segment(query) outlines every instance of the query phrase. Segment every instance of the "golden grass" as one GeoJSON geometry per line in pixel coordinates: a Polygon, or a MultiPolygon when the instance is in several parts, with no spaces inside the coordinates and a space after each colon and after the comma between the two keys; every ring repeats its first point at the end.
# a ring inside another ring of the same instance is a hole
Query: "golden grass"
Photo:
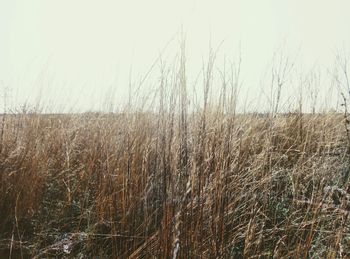
{"type": "Polygon", "coordinates": [[[53,115],[23,112],[16,115],[2,115],[0,136],[0,257],[13,258],[43,258],[50,257],[91,258],[97,256],[103,258],[350,258],[349,214],[350,206],[350,144],[347,105],[344,95],[345,114],[331,113],[315,114],[316,97],[312,98],[312,114],[302,114],[303,95],[300,91],[298,112],[286,114],[280,113],[286,82],[293,66],[288,60],[276,62],[281,67],[272,69],[271,98],[269,99],[271,114],[236,114],[240,84],[240,63],[214,73],[215,53],[210,52],[208,64],[203,68],[203,96],[189,98],[184,45],[172,68],[160,62],[161,72],[158,90],[142,99],[130,89],[130,100],[124,112],[106,114],[100,113],[53,115]],[[134,99],[142,108],[132,107],[134,99]]]}
{"type": "Polygon", "coordinates": [[[65,255],[78,258],[95,256],[125,258],[266,258],[270,257],[301,258],[311,257],[334,258],[350,256],[350,241],[348,218],[350,204],[349,173],[349,160],[343,116],[338,114],[294,114],[279,116],[230,115],[209,108],[203,113],[180,113],[165,111],[159,114],[144,113],[57,115],[24,114],[7,116],[3,126],[0,161],[0,249],[14,257],[45,257],[65,255]]]}

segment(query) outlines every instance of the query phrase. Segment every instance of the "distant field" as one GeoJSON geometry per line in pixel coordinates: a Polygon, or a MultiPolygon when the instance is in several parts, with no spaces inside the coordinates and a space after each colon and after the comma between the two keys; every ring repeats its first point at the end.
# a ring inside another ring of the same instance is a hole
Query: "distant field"
{"type": "Polygon", "coordinates": [[[0,163],[0,243],[1,257],[45,258],[50,257],[89,258],[93,256],[127,258],[171,258],[175,254],[182,258],[264,258],[269,257],[316,258],[350,256],[350,233],[348,219],[350,204],[349,173],[349,155],[343,115],[334,113],[309,115],[295,113],[287,116],[226,115],[218,110],[209,110],[204,113],[184,114],[165,112],[157,114],[145,113],[61,115],[19,114],[5,117],[1,128],[0,163]]]}

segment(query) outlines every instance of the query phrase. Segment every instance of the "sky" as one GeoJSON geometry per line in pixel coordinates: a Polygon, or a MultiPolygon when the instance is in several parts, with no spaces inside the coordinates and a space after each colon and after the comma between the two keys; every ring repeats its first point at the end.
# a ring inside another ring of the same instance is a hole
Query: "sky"
{"type": "MultiPolygon", "coordinates": [[[[161,54],[163,60],[170,60],[179,50],[181,37],[185,34],[186,46],[187,72],[190,78],[196,78],[211,45],[214,49],[220,45],[217,66],[223,63],[224,56],[234,61],[240,52],[242,57],[242,95],[257,97],[263,86],[261,81],[275,51],[282,46],[286,54],[296,58],[300,69],[308,69],[317,65],[326,71],[333,64],[335,52],[339,49],[350,47],[350,0],[175,0],[127,0],[0,0],[0,91],[8,96],[10,105],[16,106],[26,103],[39,103],[54,110],[74,109],[82,111],[86,110],[103,109],[104,101],[113,92],[113,99],[118,103],[124,103],[128,95],[130,75],[136,80],[146,73],[161,54]]],[[[148,91],[152,84],[143,85],[144,91],[148,91]]],[[[151,75],[156,80],[158,70],[151,75]]]]}

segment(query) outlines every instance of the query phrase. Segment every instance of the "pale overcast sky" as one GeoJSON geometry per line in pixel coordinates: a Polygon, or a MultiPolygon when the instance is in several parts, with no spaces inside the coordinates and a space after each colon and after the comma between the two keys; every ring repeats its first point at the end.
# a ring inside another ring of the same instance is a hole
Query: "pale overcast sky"
{"type": "MultiPolygon", "coordinates": [[[[244,79],[243,92],[258,92],[262,73],[271,59],[275,49],[283,43],[291,56],[298,53],[298,62],[304,67],[310,67],[317,63],[322,67],[332,66],[334,54],[337,48],[350,48],[350,0],[170,0],[130,0],[126,1],[112,0],[0,0],[0,76],[1,88],[5,86],[11,88],[12,103],[17,104],[25,101],[34,102],[37,98],[57,108],[67,106],[79,109],[99,109],[109,89],[114,88],[116,92],[116,101],[120,102],[127,97],[129,72],[132,65],[134,78],[145,73],[172,37],[177,37],[167,48],[163,55],[169,58],[179,50],[179,33],[182,27],[186,35],[187,47],[188,73],[192,76],[199,72],[203,56],[207,53],[210,39],[214,48],[224,41],[219,53],[233,59],[237,56],[237,50],[241,45],[244,79]]],[[[218,65],[223,61],[219,58],[218,65]]]]}

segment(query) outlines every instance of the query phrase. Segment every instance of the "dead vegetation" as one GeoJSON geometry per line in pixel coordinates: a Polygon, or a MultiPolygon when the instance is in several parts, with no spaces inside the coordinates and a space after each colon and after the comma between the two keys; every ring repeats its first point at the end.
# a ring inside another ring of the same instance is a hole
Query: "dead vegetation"
{"type": "Polygon", "coordinates": [[[201,122],[203,117],[194,116],[187,119],[186,134],[182,131],[184,127],[181,116],[166,114],[156,117],[151,114],[137,113],[114,116],[97,115],[77,116],[70,115],[60,116],[28,115],[8,116],[5,122],[1,156],[0,220],[1,248],[9,253],[35,256],[66,255],[72,256],[111,255],[123,258],[161,257],[202,258],[257,257],[334,257],[349,256],[350,249],[348,224],[349,202],[349,170],[346,135],[342,126],[343,116],[335,114],[313,115],[296,115],[273,118],[261,118],[254,116],[237,116],[234,121],[229,115],[215,114],[206,116],[205,128],[201,122]]]}
{"type": "Polygon", "coordinates": [[[181,54],[177,69],[162,71],[155,112],[143,112],[131,109],[114,114],[94,114],[46,115],[38,113],[23,113],[3,116],[1,128],[0,177],[0,246],[1,256],[13,258],[45,258],[56,257],[85,258],[95,256],[114,258],[344,258],[350,257],[349,211],[350,205],[348,137],[346,133],[347,121],[341,113],[306,114],[301,111],[288,114],[278,113],[283,84],[279,83],[271,114],[237,114],[236,105],[239,86],[239,65],[231,71],[220,71],[221,84],[218,105],[214,106],[211,100],[214,54],[203,71],[203,103],[195,110],[188,110],[188,88],[186,80],[185,59],[181,54]]]}

